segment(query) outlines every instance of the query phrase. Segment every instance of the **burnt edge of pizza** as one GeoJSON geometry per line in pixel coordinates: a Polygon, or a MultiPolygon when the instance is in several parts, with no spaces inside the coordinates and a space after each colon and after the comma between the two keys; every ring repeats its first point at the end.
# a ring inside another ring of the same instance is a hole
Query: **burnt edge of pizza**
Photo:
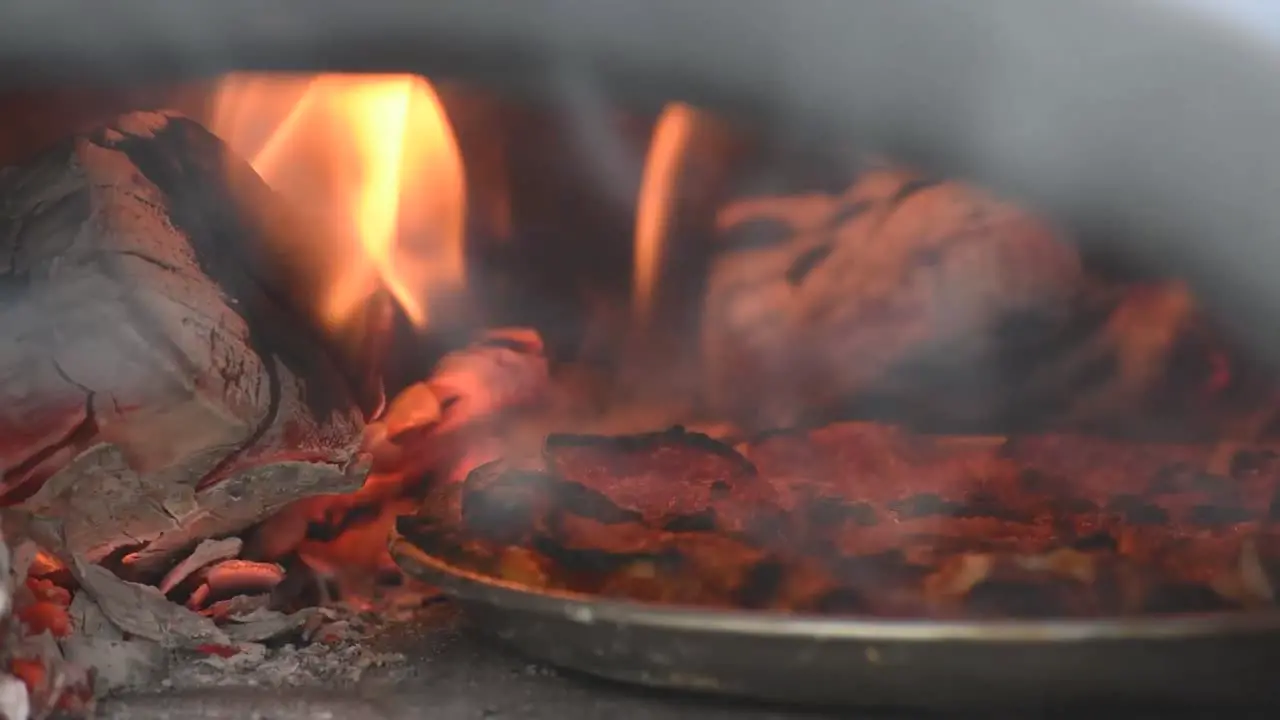
{"type": "Polygon", "coordinates": [[[1280,570],[1280,452],[1265,446],[1237,450],[1228,476],[1208,473],[1212,445],[1147,443],[1053,434],[1012,437],[929,436],[882,424],[849,422],[797,433],[774,434],[732,446],[680,428],[637,436],[550,436],[541,457],[530,461],[498,460],[474,469],[463,482],[437,487],[417,516],[400,518],[398,532],[422,551],[458,567],[530,587],[677,605],[885,617],[968,618],[1100,617],[1233,611],[1273,607],[1280,570]]]}

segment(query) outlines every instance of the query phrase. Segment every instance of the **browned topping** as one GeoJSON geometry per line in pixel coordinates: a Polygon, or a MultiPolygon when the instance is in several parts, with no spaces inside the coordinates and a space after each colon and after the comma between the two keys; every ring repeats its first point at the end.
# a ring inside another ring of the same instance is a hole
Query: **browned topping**
{"type": "Polygon", "coordinates": [[[557,436],[548,439],[541,468],[513,468],[499,462],[480,467],[461,483],[442,488],[419,516],[401,520],[400,531],[425,550],[462,566],[536,586],[650,601],[710,606],[905,617],[1074,617],[1225,610],[1271,603],[1280,572],[1280,535],[1271,528],[1280,482],[1271,449],[1239,450],[1230,477],[1207,472],[1216,449],[1210,445],[1117,442],[1085,436],[1043,435],[1011,439],[926,436],[874,423],[841,423],[814,430],[774,434],[733,448],[682,429],[629,437],[557,436]]]}

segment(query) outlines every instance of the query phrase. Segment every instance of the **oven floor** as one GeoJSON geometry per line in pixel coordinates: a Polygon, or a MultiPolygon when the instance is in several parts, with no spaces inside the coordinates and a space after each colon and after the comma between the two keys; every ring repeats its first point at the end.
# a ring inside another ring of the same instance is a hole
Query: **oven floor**
{"type": "Polygon", "coordinates": [[[341,691],[318,687],[279,688],[219,686],[175,689],[158,692],[132,694],[110,699],[100,705],[98,717],[123,720],[305,720],[396,720],[418,718],[437,720],[573,720],[577,718],[610,718],[614,720],[690,720],[701,719],[788,720],[823,716],[725,703],[704,698],[669,695],[565,674],[528,660],[458,628],[451,614],[447,620],[434,615],[410,628],[395,628],[394,638],[380,649],[402,653],[407,662],[384,668],[371,668],[355,686],[341,691]]]}
{"type": "MultiPolygon", "coordinates": [[[[402,653],[406,660],[366,672],[357,684],[334,690],[333,683],[307,682],[303,686],[282,689],[260,681],[257,688],[220,683],[205,688],[179,681],[178,689],[121,696],[101,703],[98,717],[113,720],[405,720],[427,718],[434,720],[571,720],[598,718],[613,720],[822,720],[829,718],[856,718],[860,720],[907,720],[937,716],[884,712],[847,712],[830,714],[756,706],[708,698],[649,691],[557,671],[526,659],[460,629],[453,613],[447,606],[405,626],[392,626],[376,650],[402,653]]],[[[1275,718],[1274,710],[1222,712],[1181,709],[1128,709],[1123,713],[1130,720],[1213,717],[1275,718]]],[[[1059,712],[1055,713],[1012,713],[1005,718],[1054,717],[1064,720],[1096,714],[1059,712]]],[[[242,671],[241,677],[253,678],[254,671],[242,671]]],[[[976,716],[953,720],[977,720],[976,716]]]]}

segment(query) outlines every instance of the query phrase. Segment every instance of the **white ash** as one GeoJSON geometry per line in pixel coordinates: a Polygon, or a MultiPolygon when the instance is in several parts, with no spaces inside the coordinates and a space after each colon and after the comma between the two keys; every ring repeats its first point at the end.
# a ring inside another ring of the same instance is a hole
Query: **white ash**
{"type": "Polygon", "coordinates": [[[290,614],[284,613],[263,608],[259,608],[247,614],[231,617],[232,622],[223,628],[234,642],[262,642],[288,635],[303,628],[317,609],[306,609],[290,614]]]}
{"type": "Polygon", "coordinates": [[[72,625],[76,632],[89,636],[115,640],[123,639],[125,634],[110,621],[96,602],[84,590],[75,594],[68,608],[68,612],[72,625]]]}
{"type": "MultiPolygon", "coordinates": [[[[20,547],[16,557],[11,558],[9,547],[0,534],[0,619],[6,619],[13,608],[14,571],[20,569],[24,578],[31,558],[35,555],[33,548],[20,547]]],[[[4,672],[0,672],[0,717],[4,720],[28,720],[31,714],[30,699],[26,685],[20,680],[4,672]]],[[[14,649],[13,635],[19,623],[5,623],[9,627],[0,639],[0,653],[6,661],[14,649]]]]}
{"type": "Polygon", "coordinates": [[[113,625],[132,635],[158,643],[166,647],[188,647],[209,643],[229,643],[229,638],[211,620],[170,601],[155,587],[122,580],[109,570],[74,557],[70,569],[81,586],[95,601],[113,625]]]}
{"type": "Polygon", "coordinates": [[[117,691],[146,687],[162,679],[168,671],[169,653],[158,643],[140,638],[126,639],[124,633],[111,622],[103,611],[87,592],[76,592],[68,609],[73,633],[58,644],[66,661],[80,668],[92,668],[94,672],[93,691],[98,697],[117,691]]]}
{"type": "Polygon", "coordinates": [[[225,622],[222,626],[165,598],[157,588],[124,581],[103,567],[87,564],[75,557],[72,569],[84,588],[74,596],[68,609],[74,633],[57,645],[47,634],[38,638],[50,647],[24,649],[24,655],[43,658],[47,667],[65,667],[64,673],[91,668],[95,671],[92,691],[99,697],[116,692],[154,687],[171,673],[172,669],[187,664],[190,653],[205,647],[234,653],[236,667],[256,665],[269,655],[262,642],[300,632],[312,614],[308,610],[289,615],[268,610],[253,600],[226,604],[225,622]]]}
{"type": "MultiPolygon", "coordinates": [[[[97,696],[234,687],[351,689],[361,684],[373,670],[381,678],[396,679],[410,672],[406,656],[386,650],[384,638],[396,636],[399,626],[415,616],[409,611],[390,606],[362,612],[341,608],[314,608],[289,615],[259,607],[243,614],[231,614],[221,629],[228,641],[163,646],[158,642],[135,638],[128,640],[86,592],[76,594],[70,609],[77,631],[61,643],[62,653],[73,666],[96,668],[97,674],[93,688],[97,696]]],[[[48,637],[43,638],[56,653],[58,646],[48,637]]]]}
{"type": "Polygon", "coordinates": [[[30,701],[27,689],[23,682],[7,674],[0,674],[0,717],[4,720],[27,720],[30,716],[30,701]]]}
{"type": "Polygon", "coordinates": [[[34,545],[28,542],[19,548],[18,557],[11,558],[9,547],[3,540],[3,535],[0,535],[0,618],[7,618],[13,607],[13,582],[15,577],[25,578],[30,561],[30,557],[34,557],[34,545]]]}
{"type": "Polygon", "coordinates": [[[393,632],[400,621],[389,623],[382,613],[372,612],[359,613],[335,608],[323,608],[313,615],[298,644],[290,643],[275,647],[257,643],[234,643],[235,654],[224,658],[221,654],[181,652],[175,655],[170,674],[160,685],[160,689],[179,691],[216,687],[259,687],[276,688],[295,687],[345,689],[358,687],[370,672],[393,676],[410,672],[407,658],[401,653],[384,651],[379,638],[393,632]]]}
{"type": "Polygon", "coordinates": [[[270,649],[262,645],[248,643],[235,646],[242,651],[230,657],[208,656],[201,658],[184,658],[187,662],[176,662],[169,676],[161,683],[165,690],[188,690],[212,687],[268,687],[273,688],[296,687],[355,688],[360,684],[366,672],[373,668],[407,665],[405,655],[394,653],[382,653],[371,650],[358,640],[334,645],[313,644],[302,647],[291,645],[270,649]]]}
{"type": "Polygon", "coordinates": [[[74,666],[93,669],[93,689],[95,696],[101,697],[113,692],[147,687],[162,679],[169,670],[169,655],[161,646],[150,641],[114,639],[85,635],[76,633],[60,643],[66,661],[74,666]]]}

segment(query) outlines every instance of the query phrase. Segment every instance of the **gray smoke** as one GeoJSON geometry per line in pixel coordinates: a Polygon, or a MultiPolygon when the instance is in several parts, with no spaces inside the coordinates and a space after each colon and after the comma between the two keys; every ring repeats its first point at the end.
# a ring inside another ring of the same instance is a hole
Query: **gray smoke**
{"type": "Polygon", "coordinates": [[[986,0],[980,3],[941,3],[934,0],[810,0],[802,4],[760,0],[555,0],[442,2],[317,0],[17,0],[0,5],[0,77],[22,85],[55,78],[89,81],[209,73],[236,68],[416,69],[434,76],[463,75],[516,91],[546,93],[558,68],[569,66],[599,74],[602,83],[641,102],[670,98],[749,112],[765,120],[786,121],[798,116],[826,122],[916,164],[974,178],[1046,209],[1097,242],[1122,243],[1135,254],[1187,276],[1205,300],[1280,359],[1280,336],[1265,331],[1280,315],[1274,272],[1280,267],[1280,148],[1280,60],[1273,3],[1242,0],[986,0]]]}

